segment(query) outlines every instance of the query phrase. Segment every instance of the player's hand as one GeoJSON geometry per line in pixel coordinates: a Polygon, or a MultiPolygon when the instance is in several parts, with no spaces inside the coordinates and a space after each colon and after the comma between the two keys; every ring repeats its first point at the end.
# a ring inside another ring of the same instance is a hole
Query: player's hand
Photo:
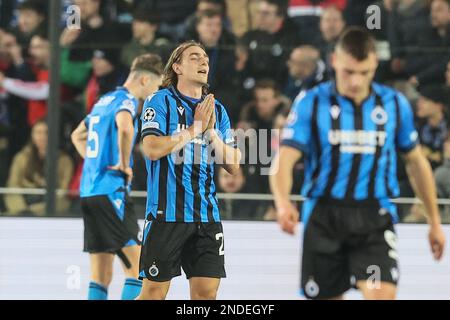
{"type": "Polygon", "coordinates": [[[438,224],[430,227],[429,234],[429,241],[432,252],[435,260],[439,260],[442,258],[445,246],[445,235],[440,224],[438,224]]]}
{"type": "Polygon", "coordinates": [[[289,201],[277,205],[277,219],[278,223],[284,232],[294,235],[298,224],[299,217],[299,213],[297,209],[293,203],[289,201]]]}
{"type": "Polygon", "coordinates": [[[122,172],[126,177],[126,179],[127,185],[131,184],[133,176],[133,171],[131,167],[127,167],[120,164],[113,166],[109,166],[108,169],[110,170],[122,172]]]}
{"type": "Polygon", "coordinates": [[[5,75],[0,71],[0,88],[3,87],[3,83],[5,79],[5,75]]]}
{"type": "Polygon", "coordinates": [[[207,130],[209,122],[210,122],[211,114],[214,110],[212,106],[214,105],[214,97],[212,94],[208,94],[205,99],[196,107],[194,117],[194,125],[197,126],[201,126],[201,133],[202,133],[207,130]]]}
{"type": "Polygon", "coordinates": [[[209,123],[207,127],[208,130],[214,129],[215,128],[216,118],[215,105],[214,96],[212,99],[212,106],[209,107],[213,109],[213,112],[212,110],[211,115],[209,123]]]}

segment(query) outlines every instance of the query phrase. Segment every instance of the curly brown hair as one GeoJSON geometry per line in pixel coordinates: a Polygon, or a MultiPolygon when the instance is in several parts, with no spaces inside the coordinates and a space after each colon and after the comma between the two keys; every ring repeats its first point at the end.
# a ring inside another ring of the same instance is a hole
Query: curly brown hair
{"type": "MultiPolygon", "coordinates": [[[[173,64],[181,62],[182,56],[184,51],[189,48],[195,46],[199,47],[204,50],[205,50],[204,46],[198,42],[191,40],[192,41],[187,41],[180,44],[172,53],[164,69],[163,74],[162,87],[165,88],[172,86],[176,87],[178,82],[178,77],[177,73],[173,70],[173,64]]],[[[207,94],[208,90],[208,86],[206,84],[202,89],[203,94],[207,94]]]]}

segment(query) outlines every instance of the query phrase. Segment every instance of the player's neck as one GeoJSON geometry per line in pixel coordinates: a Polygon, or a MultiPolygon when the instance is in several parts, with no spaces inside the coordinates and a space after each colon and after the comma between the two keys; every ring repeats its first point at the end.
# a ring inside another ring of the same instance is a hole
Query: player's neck
{"type": "Polygon", "coordinates": [[[182,82],[178,82],[177,86],[177,90],[182,94],[188,97],[196,99],[200,99],[202,96],[202,86],[198,85],[193,85],[189,83],[182,82]]]}
{"type": "Polygon", "coordinates": [[[350,100],[357,106],[361,106],[361,105],[369,96],[371,92],[371,88],[370,87],[365,90],[360,94],[357,96],[353,98],[346,96],[348,95],[343,94],[345,91],[336,84],[336,89],[339,95],[345,97],[350,100]]]}
{"type": "Polygon", "coordinates": [[[139,92],[136,85],[131,81],[127,79],[127,80],[123,85],[123,86],[128,92],[130,94],[136,98],[137,99],[146,99],[143,97],[139,96],[139,92]]]}

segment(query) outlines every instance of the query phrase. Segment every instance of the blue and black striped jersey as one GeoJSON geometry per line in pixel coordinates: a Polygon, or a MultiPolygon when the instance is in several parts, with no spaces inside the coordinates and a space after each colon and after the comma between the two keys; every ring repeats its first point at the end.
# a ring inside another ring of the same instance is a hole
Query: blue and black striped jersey
{"type": "MultiPolygon", "coordinates": [[[[146,218],[150,220],[154,219],[159,215],[167,222],[220,222],[220,217],[214,179],[214,153],[202,135],[194,139],[178,152],[170,154],[156,161],[146,160],[146,165],[148,174],[147,181],[147,201],[146,218]]],[[[195,108],[202,99],[197,100],[184,96],[175,87],[171,87],[160,90],[146,100],[141,118],[142,124],[142,138],[148,135],[171,136],[193,125],[195,108]]],[[[223,105],[216,101],[215,105],[216,119],[216,128],[227,145],[234,145],[234,139],[231,131],[229,118],[223,105]]]]}
{"type": "Polygon", "coordinates": [[[320,198],[355,201],[375,200],[396,218],[396,208],[388,199],[399,196],[399,188],[397,178],[397,151],[408,152],[417,145],[418,135],[414,125],[412,109],[406,98],[400,93],[388,87],[376,83],[372,83],[371,94],[360,106],[355,106],[352,101],[338,94],[334,82],[326,82],[310,90],[303,96],[296,99],[282,134],[282,144],[296,148],[303,152],[305,161],[305,179],[302,189],[302,195],[311,200],[303,206],[304,221],[312,209],[315,199],[320,198]]]}

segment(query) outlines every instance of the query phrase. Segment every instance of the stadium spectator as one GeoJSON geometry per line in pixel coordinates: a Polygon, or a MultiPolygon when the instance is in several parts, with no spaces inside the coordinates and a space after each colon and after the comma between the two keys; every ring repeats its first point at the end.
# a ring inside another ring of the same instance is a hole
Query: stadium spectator
{"type": "Polygon", "coordinates": [[[319,36],[316,40],[316,46],[320,49],[321,55],[322,60],[326,63],[327,69],[329,74],[332,74],[331,62],[330,58],[333,51],[338,38],[344,29],[346,25],[346,23],[343,16],[343,12],[333,5],[324,9],[321,17],[319,26],[320,30],[319,36]]]}
{"type": "Polygon", "coordinates": [[[98,101],[99,97],[110,91],[111,91],[124,82],[126,78],[126,70],[120,63],[120,51],[113,49],[99,49],[94,51],[92,59],[92,69],[93,71],[91,77],[88,82],[85,92],[86,104],[86,113],[89,113],[96,102],[98,101]]]}
{"type": "Polygon", "coordinates": [[[355,26],[366,27],[366,15],[367,9],[372,3],[373,5],[373,0],[347,0],[347,4],[344,11],[343,9],[344,15],[345,20],[348,26],[355,26]]]}
{"type": "Polygon", "coordinates": [[[87,61],[91,59],[93,51],[98,48],[108,47],[118,49],[131,38],[131,32],[127,30],[120,24],[114,21],[110,21],[103,17],[100,10],[101,6],[101,0],[74,0],[74,4],[79,6],[81,14],[81,29],[71,28],[73,29],[66,28],[62,33],[60,42],[63,47],[70,48],[69,61],[87,61]]]}
{"type": "Polygon", "coordinates": [[[289,0],[289,6],[288,13],[294,22],[298,27],[298,31],[305,43],[312,43],[314,42],[319,31],[319,22],[320,18],[323,13],[323,9],[332,5],[342,11],[347,7],[347,0],[289,0]]]}
{"type": "Polygon", "coordinates": [[[132,27],[133,39],[122,48],[121,56],[121,60],[124,65],[130,67],[134,58],[141,54],[148,53],[153,53],[157,54],[163,58],[163,62],[167,60],[171,45],[169,40],[158,33],[158,25],[160,22],[158,14],[156,12],[137,9],[133,15],[132,27]]]}
{"type": "Polygon", "coordinates": [[[19,57],[19,54],[14,58],[16,70],[15,74],[16,78],[5,77],[0,72],[0,88],[3,88],[8,93],[28,100],[28,107],[27,120],[30,127],[39,120],[46,116],[47,112],[47,100],[49,92],[49,84],[48,80],[49,76],[50,53],[48,40],[44,34],[39,34],[32,37],[29,50],[31,60],[29,64],[19,57]]]}
{"type": "Polygon", "coordinates": [[[288,79],[283,91],[284,95],[288,97],[292,102],[301,91],[307,90],[313,87],[325,79],[326,77],[325,73],[326,69],[324,62],[320,58],[320,52],[314,47],[309,45],[306,45],[295,48],[292,52],[287,63],[289,74],[288,79]]]}
{"type": "Polygon", "coordinates": [[[174,43],[178,43],[183,37],[186,31],[186,19],[196,11],[197,4],[197,0],[173,0],[169,1],[153,0],[137,0],[136,2],[137,6],[144,5],[147,9],[155,11],[159,13],[161,22],[160,27],[161,33],[167,36],[174,43]]]}
{"type": "Polygon", "coordinates": [[[426,29],[429,24],[429,11],[424,0],[405,0],[403,1],[395,1],[393,9],[389,20],[388,35],[392,57],[391,64],[391,70],[396,76],[405,78],[405,68],[407,59],[409,59],[411,55],[418,47],[420,43],[418,37],[422,30],[426,29]]]}
{"type": "Polygon", "coordinates": [[[208,82],[210,91],[214,93],[216,97],[226,105],[233,102],[233,94],[231,86],[231,82],[234,76],[235,54],[234,53],[235,39],[232,33],[223,28],[223,19],[220,11],[207,10],[200,13],[197,20],[195,39],[204,45],[209,58],[209,69],[208,82]]]}
{"type": "MultiPolygon", "coordinates": [[[[375,77],[375,81],[383,83],[387,80],[393,79],[394,77],[391,71],[391,53],[388,35],[391,16],[392,11],[394,7],[394,0],[379,0],[374,3],[380,10],[380,28],[376,28],[371,30],[371,32],[374,36],[377,42],[377,53],[379,61],[379,65],[375,77]]],[[[369,18],[366,13],[366,18],[369,19],[369,18]]],[[[371,16],[374,13],[370,12],[371,16]]],[[[376,20],[371,21],[376,23],[376,20]]],[[[370,17],[371,20],[374,17],[370,17]]]]}
{"type": "MultiPolygon", "coordinates": [[[[7,185],[10,188],[45,188],[46,184],[44,171],[45,169],[45,160],[47,149],[48,128],[45,120],[40,120],[33,125],[30,143],[21,150],[14,158],[9,174],[7,185]]],[[[44,196],[28,195],[16,195],[5,195],[4,199],[8,213],[12,215],[29,214],[42,216],[46,214],[45,209],[44,196]]],[[[57,179],[57,188],[66,189],[72,176],[73,166],[71,159],[61,151],[58,156],[57,179]]],[[[57,201],[57,212],[62,213],[69,208],[69,202],[65,196],[58,196],[57,201]]]]}
{"type": "Polygon", "coordinates": [[[445,118],[445,111],[450,107],[450,96],[444,87],[433,86],[423,87],[420,93],[421,95],[417,103],[417,109],[416,114],[424,122],[419,125],[419,139],[423,150],[433,169],[442,164],[443,160],[443,145],[448,133],[448,125],[445,118]]]}
{"type": "Polygon", "coordinates": [[[443,72],[450,57],[450,0],[433,0],[431,4],[431,10],[430,21],[431,27],[426,28],[419,33],[418,37],[419,43],[422,49],[417,53],[412,55],[410,60],[407,60],[406,67],[410,83],[415,86],[424,85],[435,83],[439,83],[443,84],[445,80],[443,72]]]}
{"type": "Polygon", "coordinates": [[[283,0],[260,0],[258,4],[257,15],[257,26],[255,30],[251,30],[245,33],[241,40],[241,48],[246,50],[241,52],[247,56],[244,59],[245,62],[246,76],[243,82],[247,89],[252,89],[256,80],[264,78],[274,78],[282,87],[287,75],[287,71],[286,62],[292,49],[302,43],[302,41],[298,34],[296,25],[287,16],[287,3],[283,0]]]}
{"type": "MultiPolygon", "coordinates": [[[[8,140],[15,143],[8,143],[8,161],[2,163],[4,167],[9,168],[9,163],[11,159],[17,152],[21,150],[28,141],[29,135],[29,127],[27,123],[27,118],[23,116],[27,113],[27,101],[14,95],[7,94],[5,90],[0,87],[0,102],[4,109],[6,106],[6,113],[3,113],[3,123],[6,128],[4,134],[8,135],[8,140]]],[[[10,32],[0,30],[0,78],[2,73],[7,77],[15,78],[23,63],[23,58],[21,48],[17,42],[15,36],[10,32]]],[[[8,170],[3,174],[7,175],[8,170]]]]}
{"type": "Polygon", "coordinates": [[[261,79],[256,84],[254,90],[254,100],[243,106],[241,111],[240,120],[237,127],[246,130],[252,129],[256,130],[256,135],[247,135],[246,147],[249,151],[244,155],[251,157],[247,159],[249,164],[255,164],[261,176],[261,180],[259,183],[259,193],[268,193],[269,189],[267,176],[263,171],[267,169],[270,161],[269,157],[276,151],[277,146],[274,142],[276,137],[273,137],[275,125],[280,119],[278,115],[282,115],[286,116],[290,108],[290,103],[289,99],[283,96],[277,86],[276,81],[269,79],[261,79]],[[257,159],[252,158],[257,152],[257,159]]]}
{"type": "Polygon", "coordinates": [[[196,12],[189,16],[186,20],[186,27],[185,34],[183,38],[187,40],[194,39],[196,32],[196,27],[198,23],[198,20],[201,14],[206,11],[218,11],[222,18],[223,28],[231,32],[231,24],[229,19],[227,15],[227,5],[226,0],[198,0],[196,12]]]}
{"type": "MultiPolygon", "coordinates": [[[[446,139],[444,143],[444,163],[439,167],[435,171],[435,178],[437,187],[438,197],[445,199],[450,199],[450,132],[449,132],[446,139]]],[[[448,223],[450,222],[450,206],[448,205],[443,207],[442,214],[442,218],[443,222],[448,223]]]]}
{"type": "MultiPolygon", "coordinates": [[[[221,210],[221,215],[223,219],[246,220],[260,220],[264,214],[266,206],[264,202],[251,200],[220,199],[219,203],[221,210]]],[[[248,183],[252,181],[252,176],[250,175],[249,181],[247,181],[245,168],[241,166],[237,174],[233,175],[229,174],[225,169],[220,168],[218,174],[218,187],[220,192],[229,193],[252,193],[255,185],[248,183]]]]}
{"type": "Polygon", "coordinates": [[[26,55],[28,47],[33,36],[37,34],[45,31],[46,27],[46,5],[45,1],[39,0],[27,0],[18,5],[18,11],[17,26],[13,30],[19,44],[24,51],[24,55],[26,55]]]}

